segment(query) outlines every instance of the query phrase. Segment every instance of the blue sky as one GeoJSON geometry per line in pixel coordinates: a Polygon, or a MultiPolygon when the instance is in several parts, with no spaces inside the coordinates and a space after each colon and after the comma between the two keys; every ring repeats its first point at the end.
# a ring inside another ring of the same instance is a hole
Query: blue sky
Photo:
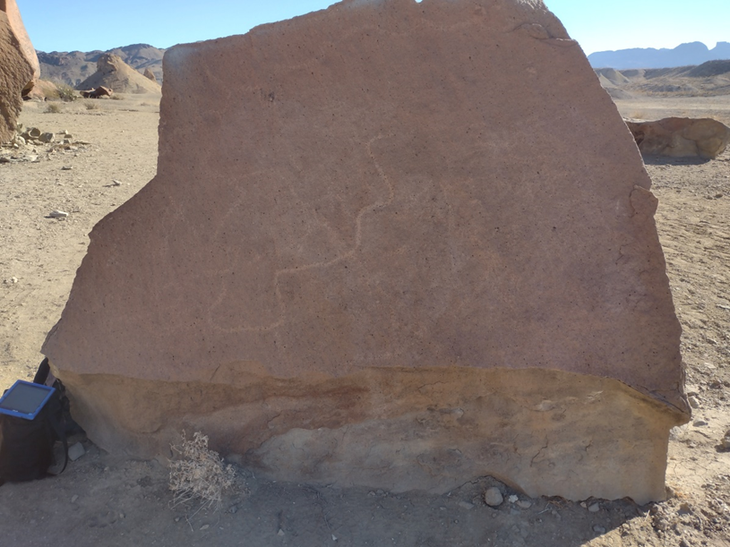
{"type": "MultiPolygon", "coordinates": [[[[124,0],[120,1],[72,0],[17,0],[26,27],[36,48],[41,51],[104,50],[136,43],[147,43],[164,49],[177,43],[190,42],[244,33],[256,25],[288,18],[324,8],[333,3],[329,0],[164,0],[124,0]]],[[[546,4],[561,20],[572,37],[580,42],[586,54],[598,51],[642,47],[671,48],[685,42],[700,41],[712,48],[719,41],[730,41],[730,0],[545,0],[546,4]]]]}

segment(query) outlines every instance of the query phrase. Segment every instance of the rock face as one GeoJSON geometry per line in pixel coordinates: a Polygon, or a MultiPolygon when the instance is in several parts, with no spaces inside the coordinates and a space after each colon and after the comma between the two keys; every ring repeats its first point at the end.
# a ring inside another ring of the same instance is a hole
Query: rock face
{"type": "Polygon", "coordinates": [[[31,90],[40,73],[38,59],[25,29],[18,9],[15,0],[0,0],[0,142],[6,142],[12,138],[15,131],[17,118],[22,108],[22,96],[27,95],[31,90]]]}
{"type": "Polygon", "coordinates": [[[97,71],[77,86],[80,90],[93,89],[104,86],[118,93],[161,93],[160,85],[146,77],[128,65],[117,55],[106,53],[97,59],[97,71]]]}
{"type": "Polygon", "coordinates": [[[649,155],[658,155],[674,157],[699,157],[707,159],[713,159],[724,152],[730,139],[730,128],[715,120],[707,118],[698,119],[684,118],[667,118],[656,121],[644,122],[626,122],[629,127],[642,154],[649,155]]]}
{"type": "Polygon", "coordinates": [[[172,48],[165,55],[158,174],[143,190],[96,226],[63,315],[43,346],[56,374],[68,385],[77,418],[100,447],[144,456],[165,451],[181,429],[204,431],[215,450],[240,456],[261,473],[292,480],[445,491],[474,477],[492,474],[533,494],[560,495],[571,499],[632,497],[641,503],[663,497],[668,429],[687,420],[676,318],[653,219],[656,201],[632,137],[577,46],[542,3],[502,0],[466,1],[350,0],[299,18],[254,29],[246,35],[172,48]]]}

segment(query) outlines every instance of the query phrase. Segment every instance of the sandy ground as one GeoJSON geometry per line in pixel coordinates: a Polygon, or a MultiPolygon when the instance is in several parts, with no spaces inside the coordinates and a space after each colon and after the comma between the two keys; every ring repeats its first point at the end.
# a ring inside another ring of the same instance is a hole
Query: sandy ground
{"type": "MultiPolygon", "coordinates": [[[[267,481],[237,466],[237,479],[217,511],[180,506],[172,508],[165,462],[128,460],[102,452],[82,436],[72,440],[81,442],[87,452],[58,477],[24,484],[6,484],[0,488],[0,546],[51,546],[66,547],[147,545],[296,546],[552,546],[730,546],[730,454],[719,445],[730,424],[730,328],[730,277],[727,266],[730,249],[730,150],[713,162],[646,159],[660,204],[657,219],[677,311],[683,326],[683,353],[687,368],[688,389],[695,407],[693,421],[673,431],[667,473],[668,501],[639,507],[630,500],[570,502],[557,498],[530,499],[485,476],[442,496],[419,493],[396,494],[359,488],[341,489],[267,481]],[[496,484],[505,494],[505,503],[494,509],[482,502],[485,489],[496,484]]],[[[134,194],[155,174],[158,109],[156,97],[131,96],[118,100],[82,101],[62,105],[60,113],[46,113],[47,103],[26,103],[21,122],[56,133],[66,130],[74,136],[72,146],[49,145],[0,150],[0,387],[9,387],[16,378],[31,378],[42,356],[38,353],[46,333],[58,320],[88,242],[87,234],[95,223],[134,194]],[[55,209],[70,213],[62,220],[47,217],[55,209]]],[[[672,115],[712,116],[730,126],[730,97],[634,100],[617,103],[625,117],[651,119],[672,115]]]]}

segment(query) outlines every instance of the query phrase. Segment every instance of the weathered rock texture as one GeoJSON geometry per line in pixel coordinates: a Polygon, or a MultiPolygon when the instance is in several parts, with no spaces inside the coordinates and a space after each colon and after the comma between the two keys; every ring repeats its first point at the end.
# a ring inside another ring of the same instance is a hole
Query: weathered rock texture
{"type": "Polygon", "coordinates": [[[674,157],[699,157],[707,159],[713,159],[724,152],[730,139],[730,128],[713,119],[707,118],[698,119],[673,117],[650,122],[636,122],[626,121],[643,155],[658,155],[674,157]]]}
{"type": "Polygon", "coordinates": [[[653,219],[656,201],[632,137],[578,47],[541,3],[512,0],[349,1],[291,21],[258,27],[246,35],[173,48],[165,56],[158,175],[141,192],[97,225],[62,318],[43,348],[73,396],[74,411],[92,439],[105,448],[146,455],[163,450],[181,428],[209,433],[213,447],[280,478],[445,491],[477,475],[494,474],[533,494],[561,495],[570,498],[630,496],[641,502],[662,497],[669,427],[687,419],[676,319],[653,219]]]}
{"type": "Polygon", "coordinates": [[[161,86],[156,82],[146,77],[128,65],[117,55],[106,53],[97,59],[97,71],[78,85],[77,89],[85,90],[101,87],[106,87],[118,93],[161,93],[161,86]]]}
{"type": "Polygon", "coordinates": [[[0,142],[6,142],[14,136],[17,119],[22,107],[22,96],[29,93],[40,74],[38,59],[23,24],[15,0],[0,0],[0,142]]]}

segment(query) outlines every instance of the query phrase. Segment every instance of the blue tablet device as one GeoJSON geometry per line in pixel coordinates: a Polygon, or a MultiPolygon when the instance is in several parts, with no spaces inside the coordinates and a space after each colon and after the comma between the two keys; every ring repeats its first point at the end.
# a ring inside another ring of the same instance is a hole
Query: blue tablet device
{"type": "Polygon", "coordinates": [[[33,420],[41,410],[55,390],[53,387],[33,383],[21,380],[17,380],[13,386],[0,398],[0,413],[29,420],[33,420]]]}

